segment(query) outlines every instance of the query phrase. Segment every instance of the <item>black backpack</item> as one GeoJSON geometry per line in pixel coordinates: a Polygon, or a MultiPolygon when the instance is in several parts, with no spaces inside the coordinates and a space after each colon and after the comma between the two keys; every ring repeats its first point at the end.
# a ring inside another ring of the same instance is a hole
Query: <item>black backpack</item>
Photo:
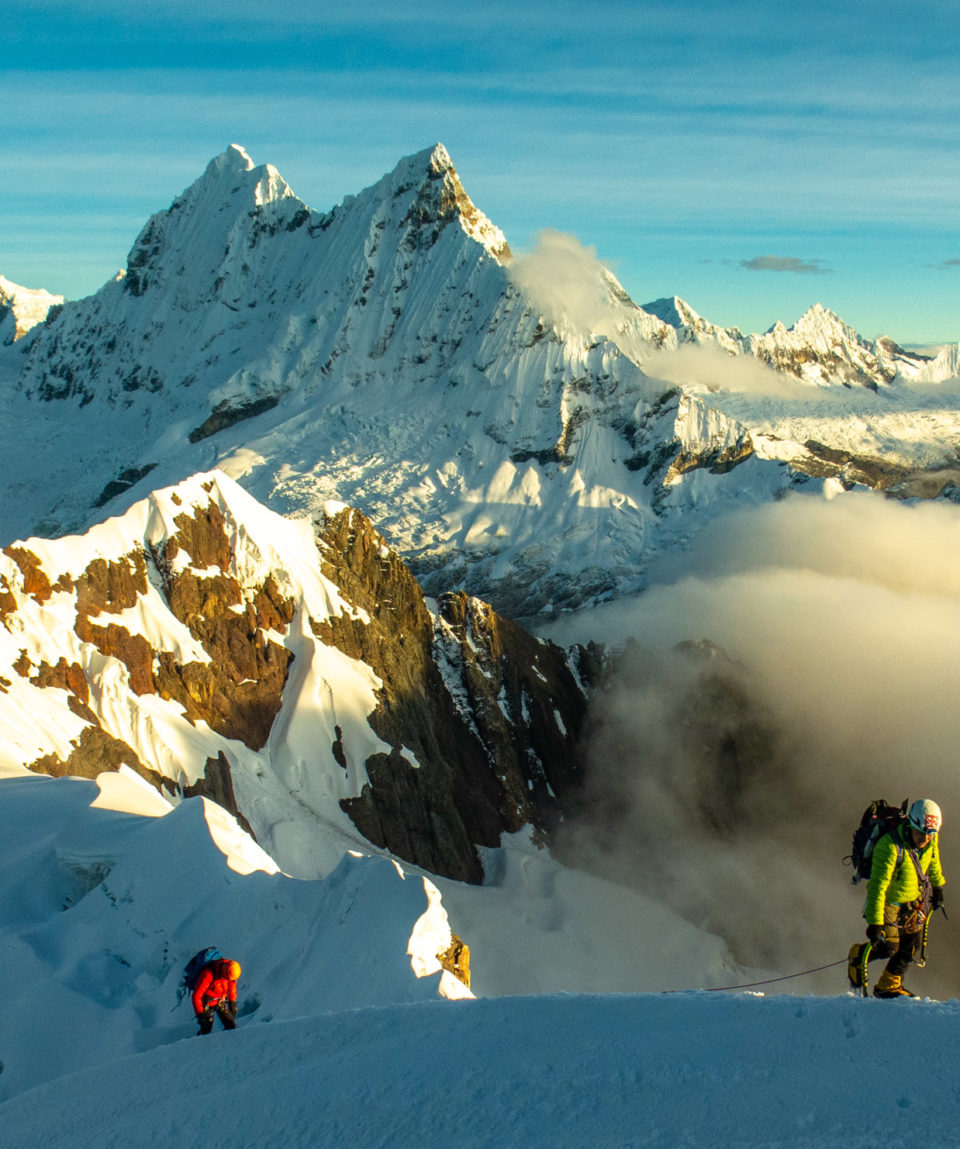
{"type": "Polygon", "coordinates": [[[186,995],[192,993],[203,970],[209,963],[224,957],[217,947],[207,947],[194,955],[185,966],[178,989],[177,1006],[186,995]]]}
{"type": "MultiPolygon", "coordinates": [[[[860,824],[853,835],[852,852],[842,860],[852,865],[854,872],[851,882],[856,884],[870,877],[874,847],[883,836],[894,831],[907,820],[908,799],[905,799],[901,807],[890,806],[883,798],[871,803],[864,812],[860,824]]],[[[901,863],[904,849],[897,838],[897,867],[901,863]]]]}

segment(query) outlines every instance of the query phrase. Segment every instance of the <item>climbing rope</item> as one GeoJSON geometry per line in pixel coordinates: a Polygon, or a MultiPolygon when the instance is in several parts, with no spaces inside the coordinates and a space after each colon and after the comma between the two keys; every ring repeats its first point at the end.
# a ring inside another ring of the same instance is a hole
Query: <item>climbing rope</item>
{"type": "MultiPolygon", "coordinates": [[[[756,982],[737,985],[718,987],[707,987],[706,992],[716,992],[746,989],[792,979],[847,964],[849,959],[841,959],[832,963],[791,974],[756,982]]],[[[925,918],[922,935],[921,956],[916,962],[919,967],[924,966],[926,961],[926,944],[930,921],[933,915],[932,910],[925,918]]],[[[670,992],[686,992],[684,991],[666,991],[670,992]]],[[[941,906],[941,911],[946,915],[941,906]]],[[[863,956],[867,956],[868,950],[863,956]]]]}
{"type": "MultiPolygon", "coordinates": [[[[841,959],[837,961],[803,971],[751,983],[718,987],[707,987],[706,992],[717,992],[751,988],[800,977],[847,964],[847,959],[841,959]]],[[[683,991],[667,991],[671,992],[685,992],[683,991]]]]}

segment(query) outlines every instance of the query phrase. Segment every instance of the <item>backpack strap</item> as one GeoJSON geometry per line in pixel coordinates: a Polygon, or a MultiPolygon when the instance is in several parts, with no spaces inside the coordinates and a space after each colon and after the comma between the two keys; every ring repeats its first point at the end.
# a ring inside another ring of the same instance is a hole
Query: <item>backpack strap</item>
{"type": "Polygon", "coordinates": [[[923,872],[919,856],[915,849],[908,848],[906,851],[915,868],[918,880],[921,904],[926,904],[929,900],[930,895],[932,890],[932,886],[926,873],[923,872]]]}
{"type": "Polygon", "coordinates": [[[915,870],[918,881],[919,893],[921,904],[925,904],[929,899],[932,886],[927,875],[923,870],[917,850],[904,841],[904,825],[900,826],[897,836],[899,840],[897,844],[898,855],[896,868],[899,868],[905,854],[910,860],[915,870]]]}

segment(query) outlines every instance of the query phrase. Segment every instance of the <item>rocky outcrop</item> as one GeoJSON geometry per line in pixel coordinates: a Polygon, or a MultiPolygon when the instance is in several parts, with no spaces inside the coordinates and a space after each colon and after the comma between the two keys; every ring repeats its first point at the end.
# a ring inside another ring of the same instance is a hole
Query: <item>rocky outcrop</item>
{"type": "Polygon", "coordinates": [[[181,531],[156,558],[164,577],[164,586],[171,611],[201,643],[211,660],[180,665],[168,652],[161,653],[155,677],[156,692],[180,702],[191,721],[201,719],[228,738],[236,738],[255,751],[264,745],[282,704],[282,693],[292,655],[290,651],[266,635],[270,632],[282,632],[293,618],[294,604],[281,596],[270,576],[263,585],[243,592],[236,576],[229,575],[230,549],[219,510],[212,501],[202,513],[177,518],[181,531]],[[192,568],[171,575],[169,567],[181,547],[191,556],[192,568]],[[195,570],[218,566],[223,574],[201,577],[195,570]]]}
{"type": "MultiPolygon", "coordinates": [[[[294,614],[292,602],[280,595],[272,578],[244,591],[229,570],[233,554],[220,508],[211,501],[176,517],[178,531],[155,550],[135,549],[117,560],[93,559],[76,578],[62,572],[53,581],[36,554],[21,545],[3,551],[20,569],[19,591],[42,605],[59,591],[74,596],[74,634],[106,658],[119,660],[126,668],[128,689],[136,696],[153,695],[179,703],[190,723],[205,722],[210,728],[255,750],[264,746],[279,709],[292,653],[267,635],[283,631],[294,614]],[[160,585],[173,616],[184,624],[209,657],[207,661],[180,661],[171,650],[155,650],[143,633],[136,633],[114,618],[136,608],[150,585],[160,585]],[[219,568],[220,574],[196,573],[219,568]]],[[[168,794],[204,794],[223,805],[247,825],[234,796],[229,763],[223,755],[209,760],[198,782],[184,787],[182,777],[168,777],[146,766],[126,742],[106,732],[91,705],[88,673],[77,661],[33,662],[24,648],[12,668],[37,688],[64,690],[68,708],[87,723],[66,756],[51,752],[24,764],[41,774],[90,776],[125,765],[168,794]]],[[[1,623],[16,613],[17,599],[5,575],[0,593],[1,623]]]]}
{"type": "Polygon", "coordinates": [[[175,794],[178,789],[176,784],[171,780],[145,766],[128,744],[108,733],[97,722],[83,728],[78,738],[74,740],[72,752],[65,758],[57,754],[48,754],[26,764],[32,771],[55,777],[69,776],[95,778],[101,773],[117,771],[121,765],[126,765],[159,790],[175,794]]]}
{"type": "Polygon", "coordinates": [[[122,470],[115,479],[109,481],[92,505],[97,508],[105,506],[108,502],[134,485],[147,475],[155,468],[156,464],[148,463],[142,466],[122,470]]]}
{"type": "Polygon", "coordinates": [[[204,422],[189,433],[188,437],[189,443],[196,443],[240,422],[271,410],[279,404],[280,397],[276,395],[267,395],[258,399],[237,403],[226,401],[217,404],[204,422]]]}
{"type": "Polygon", "coordinates": [[[470,953],[468,945],[454,933],[446,950],[436,955],[443,969],[451,973],[468,988],[471,984],[470,961],[470,953]]]}
{"type": "Polygon", "coordinates": [[[340,803],[367,838],[410,862],[460,880],[480,882],[484,873],[476,847],[499,845],[500,835],[530,824],[538,834],[548,832],[563,816],[564,802],[578,784],[578,740],[586,705],[585,696],[559,648],[539,642],[485,604],[462,593],[443,595],[433,614],[408,569],[359,512],[347,508],[325,519],[318,527],[324,571],[363,617],[344,615],[313,624],[317,637],[371,666],[382,683],[377,708],[368,721],[392,750],[367,760],[369,783],[358,797],[340,803]]]}
{"type": "Polygon", "coordinates": [[[895,464],[881,458],[855,454],[846,450],[835,449],[811,439],[806,441],[804,445],[809,453],[809,458],[800,457],[793,462],[794,469],[815,477],[837,477],[848,488],[858,484],[882,491],[889,490],[904,482],[911,474],[909,469],[895,464]]]}
{"type": "Polygon", "coordinates": [[[182,787],[183,797],[187,798],[200,796],[205,797],[221,806],[234,816],[238,822],[252,837],[257,838],[249,822],[237,805],[230,763],[225,754],[221,751],[216,758],[207,758],[203,776],[192,784],[182,787]]]}

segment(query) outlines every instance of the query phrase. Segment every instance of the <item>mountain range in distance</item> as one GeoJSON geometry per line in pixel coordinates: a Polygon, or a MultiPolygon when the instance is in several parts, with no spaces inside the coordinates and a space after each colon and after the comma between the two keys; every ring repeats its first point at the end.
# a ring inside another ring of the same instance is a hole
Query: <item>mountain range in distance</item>
{"type": "Polygon", "coordinates": [[[126,270],[87,299],[70,302],[0,281],[0,400],[8,439],[1,469],[0,537],[52,536],[84,529],[154,490],[216,466],[266,505],[286,515],[312,515],[332,498],[363,510],[405,558],[429,595],[462,586],[519,620],[582,606],[642,589],[651,560],[685,545],[706,524],[732,507],[761,503],[826,480],[912,497],[955,496],[960,425],[956,386],[960,344],[927,358],[887,339],[867,340],[818,303],[794,324],[753,336],[709,323],[677,296],[637,306],[607,269],[575,252],[569,238],[547,233],[538,252],[514,257],[503,234],[470,200],[443,146],[405,158],[381,181],[323,213],[308,208],[271,165],[258,166],[236,145],[215,158],[197,181],[147,222],[129,253],[126,270]]]}

